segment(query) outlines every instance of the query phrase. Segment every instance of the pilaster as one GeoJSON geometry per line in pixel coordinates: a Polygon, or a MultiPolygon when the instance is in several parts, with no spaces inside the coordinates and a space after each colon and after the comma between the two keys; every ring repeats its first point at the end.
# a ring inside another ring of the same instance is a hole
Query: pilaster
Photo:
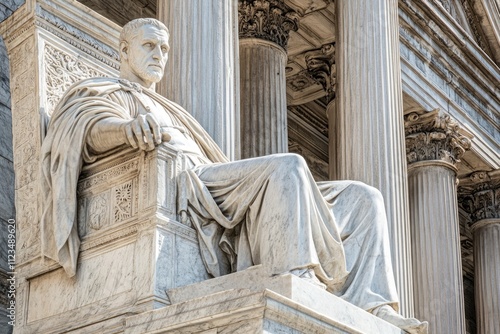
{"type": "Polygon", "coordinates": [[[238,159],[240,155],[239,130],[239,73],[237,19],[236,3],[231,0],[209,0],[199,1],[169,0],[167,1],[158,1],[157,17],[169,27],[170,33],[170,52],[165,75],[159,87],[159,93],[181,105],[196,118],[231,160],[238,159]]]}
{"type": "Polygon", "coordinates": [[[285,5],[284,0],[238,0],[240,50],[241,126],[241,158],[247,158],[288,151],[286,86],[285,69],[287,58],[285,50],[290,31],[298,30],[297,14],[285,5]]]}
{"type": "Polygon", "coordinates": [[[469,177],[460,180],[459,199],[461,207],[468,213],[471,220],[474,244],[475,289],[476,321],[478,334],[500,333],[500,287],[498,283],[500,278],[500,170],[493,171],[480,171],[472,173],[469,177]]]}
{"type": "Polygon", "coordinates": [[[470,139],[462,129],[449,116],[441,115],[439,109],[428,112],[424,111],[412,111],[405,115],[406,142],[408,169],[410,212],[412,243],[415,316],[420,319],[429,321],[430,331],[434,333],[465,333],[465,318],[458,211],[456,184],[457,170],[455,166],[463,154],[471,145],[470,139]]]}
{"type": "Polygon", "coordinates": [[[384,197],[388,219],[392,256],[396,283],[401,302],[401,312],[408,317],[413,314],[413,288],[411,270],[411,255],[410,251],[406,164],[404,157],[404,130],[402,112],[402,96],[400,72],[398,5],[396,0],[373,1],[369,0],[336,0],[337,27],[336,54],[337,83],[335,119],[329,121],[335,123],[335,130],[330,133],[336,146],[334,154],[330,154],[330,173],[332,179],[350,179],[362,181],[379,189],[384,197]]]}

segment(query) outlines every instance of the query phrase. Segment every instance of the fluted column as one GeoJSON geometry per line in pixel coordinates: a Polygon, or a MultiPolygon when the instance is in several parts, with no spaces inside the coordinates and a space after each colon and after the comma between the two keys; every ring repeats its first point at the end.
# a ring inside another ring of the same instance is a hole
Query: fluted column
{"type": "Polygon", "coordinates": [[[500,333],[500,206],[500,170],[486,172],[474,172],[468,178],[460,180],[459,197],[460,204],[464,210],[470,214],[474,241],[475,290],[476,322],[478,334],[489,334],[500,333]]]}
{"type": "Polygon", "coordinates": [[[287,120],[286,86],[285,69],[287,58],[285,50],[289,31],[297,28],[297,20],[294,12],[289,9],[282,0],[250,0],[246,1],[238,0],[239,20],[240,53],[241,123],[241,158],[247,158],[288,151],[287,120]]]}
{"type": "Polygon", "coordinates": [[[170,31],[170,44],[171,48],[167,65],[166,74],[159,87],[159,93],[181,105],[196,118],[230,159],[238,159],[240,155],[239,130],[239,77],[237,18],[236,3],[232,0],[206,0],[200,1],[167,0],[158,2],[158,19],[165,23],[170,31]]]}
{"type": "Polygon", "coordinates": [[[336,146],[334,154],[330,154],[330,171],[332,179],[350,179],[362,181],[379,189],[384,197],[388,220],[395,279],[400,298],[402,315],[411,315],[413,307],[412,293],[411,260],[409,236],[409,223],[407,185],[407,174],[405,156],[401,80],[400,76],[398,6],[397,0],[336,0],[337,29],[336,54],[337,81],[336,98],[336,117],[329,122],[335,122],[335,130],[332,134],[336,146]]]}
{"type": "Polygon", "coordinates": [[[414,297],[415,317],[429,321],[430,333],[465,333],[465,318],[460,239],[456,185],[457,181],[457,170],[455,165],[463,153],[470,148],[470,140],[450,117],[439,115],[439,108],[430,112],[421,111],[408,113],[405,117],[406,141],[408,169],[410,214],[412,242],[414,297]]]}

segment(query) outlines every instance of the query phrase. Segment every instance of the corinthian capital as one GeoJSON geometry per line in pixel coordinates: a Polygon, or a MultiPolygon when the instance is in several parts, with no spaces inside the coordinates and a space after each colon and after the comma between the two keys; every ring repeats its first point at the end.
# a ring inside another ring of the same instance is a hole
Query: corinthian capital
{"type": "Polygon", "coordinates": [[[335,97],[336,77],[335,54],[335,44],[327,44],[316,50],[308,51],[305,55],[305,59],[308,72],[314,79],[322,85],[324,90],[325,90],[328,102],[332,101],[335,97]]]}
{"type": "Polygon", "coordinates": [[[439,108],[429,112],[425,111],[416,111],[407,113],[404,117],[405,125],[407,160],[408,164],[421,161],[436,160],[448,162],[454,165],[471,146],[471,141],[472,135],[460,127],[450,116],[440,114],[439,108]]]}
{"type": "Polygon", "coordinates": [[[473,223],[487,219],[500,219],[500,170],[488,171],[490,172],[482,171],[474,172],[467,177],[460,180],[460,185],[458,189],[458,199],[460,207],[469,214],[473,223]]]}
{"type": "Polygon", "coordinates": [[[273,42],[279,45],[286,50],[290,30],[298,31],[298,14],[285,5],[283,0],[238,0],[238,7],[239,31],[239,38],[258,38],[273,42]]]}

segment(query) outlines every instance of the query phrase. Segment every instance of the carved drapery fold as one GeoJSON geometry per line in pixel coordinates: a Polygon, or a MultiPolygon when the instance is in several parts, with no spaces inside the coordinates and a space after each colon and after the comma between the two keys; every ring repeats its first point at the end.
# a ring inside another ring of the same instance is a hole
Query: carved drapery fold
{"type": "Polygon", "coordinates": [[[462,156],[471,146],[471,135],[460,127],[458,123],[449,116],[440,114],[440,108],[429,112],[425,111],[418,111],[407,113],[404,118],[405,124],[407,159],[408,165],[419,161],[438,160],[454,164],[459,161],[462,156]]]}
{"type": "Polygon", "coordinates": [[[287,6],[285,4],[283,0],[239,0],[238,5],[239,33],[240,39],[247,38],[258,38],[273,42],[286,49],[290,31],[298,31],[298,14],[287,6]]]}
{"type": "Polygon", "coordinates": [[[324,90],[325,90],[328,103],[332,101],[335,97],[336,77],[335,54],[335,43],[331,44],[325,44],[319,49],[310,51],[305,54],[305,59],[308,72],[314,79],[322,85],[324,90]]]}

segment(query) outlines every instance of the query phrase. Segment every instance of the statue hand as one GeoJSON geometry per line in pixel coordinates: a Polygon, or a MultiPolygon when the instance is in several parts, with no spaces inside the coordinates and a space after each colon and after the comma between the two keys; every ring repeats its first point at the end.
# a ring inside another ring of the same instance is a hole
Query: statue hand
{"type": "Polygon", "coordinates": [[[131,121],[124,124],[124,129],[127,140],[130,146],[142,149],[140,150],[150,151],[154,149],[156,145],[160,144],[163,140],[163,136],[160,131],[160,126],[153,114],[149,113],[145,115],[141,114],[131,121]]]}

